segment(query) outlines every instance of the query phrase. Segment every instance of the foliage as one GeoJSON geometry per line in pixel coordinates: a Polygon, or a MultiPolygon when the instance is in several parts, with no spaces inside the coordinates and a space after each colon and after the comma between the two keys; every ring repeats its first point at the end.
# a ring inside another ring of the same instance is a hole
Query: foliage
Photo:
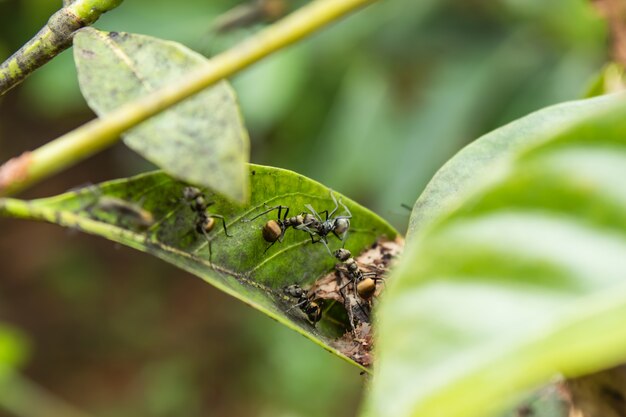
{"type": "Polygon", "coordinates": [[[379,312],[378,366],[368,415],[405,416],[409,415],[482,416],[498,410],[517,397],[519,392],[547,380],[556,373],[576,376],[620,363],[625,359],[626,335],[614,323],[625,312],[626,289],[622,282],[626,267],[626,227],[624,190],[620,178],[624,178],[626,95],[620,94],[556,106],[530,115],[483,137],[464,149],[440,171],[416,204],[410,233],[411,243],[395,273],[379,312]]]}
{"type": "MultiPolygon", "coordinates": [[[[249,179],[252,191],[250,202],[244,205],[233,204],[218,193],[203,192],[211,213],[225,217],[224,229],[218,218],[214,227],[206,236],[196,230],[198,214],[193,208],[194,201],[185,201],[184,190],[187,186],[161,172],[151,173],[89,187],[47,199],[33,200],[26,205],[17,200],[5,199],[0,208],[24,218],[43,220],[104,237],[161,258],[200,277],[209,283],[304,335],[337,355],[346,357],[331,346],[331,341],[344,333],[343,326],[337,326],[336,322],[345,320],[345,316],[334,317],[331,310],[315,328],[301,312],[293,307],[296,302],[282,291],[291,284],[307,285],[326,274],[334,265],[335,259],[329,255],[323,243],[313,245],[306,231],[286,230],[284,241],[270,245],[263,238],[262,229],[265,222],[278,218],[275,209],[254,221],[247,221],[277,205],[295,210],[310,203],[320,213],[325,210],[334,211],[332,193],[342,205],[336,215],[345,215],[344,205],[353,217],[345,247],[357,254],[383,236],[393,240],[397,232],[373,213],[318,183],[289,171],[255,165],[249,167],[249,179]]],[[[342,242],[331,235],[328,246],[333,251],[342,246],[342,242]]]]}
{"type": "MultiPolygon", "coordinates": [[[[366,416],[435,415],[445,417],[475,417],[493,415],[516,403],[528,391],[562,372],[573,377],[623,362],[626,336],[618,327],[626,293],[619,281],[625,271],[623,168],[626,98],[621,94],[559,105],[531,114],[481,137],[444,164],[415,203],[407,236],[409,243],[399,265],[387,281],[376,321],[376,369],[362,414],[366,416]]],[[[303,47],[270,59],[235,81],[257,145],[269,144],[258,158],[296,169],[342,190],[377,201],[374,205],[390,209],[417,196],[433,171],[469,138],[535,108],[573,95],[572,85],[580,92],[602,50],[603,26],[580,2],[565,0],[552,2],[547,13],[535,2],[478,3],[483,15],[451,35],[433,22],[463,14],[467,7],[445,2],[378,5],[303,47]],[[538,33],[550,33],[552,42],[537,48],[538,33]],[[399,40],[419,39],[407,49],[398,48],[399,40]],[[550,55],[564,46],[572,51],[566,57],[550,55]],[[474,33],[473,48],[467,48],[466,31],[474,33]],[[310,114],[326,114],[326,122],[320,125],[310,114]],[[328,69],[305,75],[314,63],[328,69]],[[504,32],[514,20],[522,23],[516,31],[504,32]],[[407,82],[405,68],[419,75],[407,82]],[[416,58],[428,52],[428,65],[416,58]],[[349,55],[358,42],[367,46],[349,55]],[[381,26],[400,15],[398,24],[381,26]],[[453,46],[464,50],[460,59],[453,46]]],[[[156,172],[91,186],[46,199],[28,201],[1,199],[0,210],[5,215],[47,221],[101,236],[148,253],[192,273],[342,357],[332,343],[348,326],[341,311],[329,309],[314,327],[283,291],[288,284],[313,282],[333,269],[335,259],[305,231],[287,230],[284,241],[267,249],[260,227],[276,215],[275,210],[249,222],[245,221],[273,206],[286,204],[294,215],[310,204],[319,212],[333,208],[333,190],[296,173],[258,165],[249,165],[247,135],[232,92],[225,82],[126,132],[125,142],[170,175],[156,172]],[[211,188],[203,191],[211,213],[225,217],[224,230],[219,219],[206,236],[198,230],[199,210],[183,198],[186,181],[211,188]]],[[[82,93],[99,116],[170,82],[207,61],[179,44],[139,35],[88,30],[76,34],[74,49],[82,93]]],[[[356,254],[383,236],[394,238],[396,231],[372,212],[341,195],[353,216],[347,247],[356,254]]],[[[553,399],[533,402],[548,417],[563,413],[562,404],[553,399]]],[[[240,34],[211,34],[206,37],[215,48],[227,48],[240,34]]],[[[606,72],[589,90],[589,95],[600,95],[612,89],[606,72]]],[[[342,244],[332,237],[332,250],[342,244]]]]}
{"type": "MultiPolygon", "coordinates": [[[[248,194],[246,165],[249,146],[247,133],[243,125],[233,92],[225,80],[217,85],[136,127],[124,137],[127,145],[174,176],[192,183],[209,187],[239,202],[245,202],[248,194]]],[[[208,60],[179,44],[144,36],[115,32],[107,33],[86,27],[74,36],[74,51],[81,89],[87,101],[97,114],[103,115],[125,103],[141,97],[180,78],[208,60]]]]}

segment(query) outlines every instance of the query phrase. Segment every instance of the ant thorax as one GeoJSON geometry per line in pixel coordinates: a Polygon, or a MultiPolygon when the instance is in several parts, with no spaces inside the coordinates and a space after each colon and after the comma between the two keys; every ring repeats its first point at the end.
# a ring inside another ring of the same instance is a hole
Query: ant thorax
{"type": "Polygon", "coordinates": [[[317,229],[319,226],[320,222],[316,219],[314,215],[309,213],[305,212],[301,214],[302,218],[302,224],[313,229],[317,229]]]}

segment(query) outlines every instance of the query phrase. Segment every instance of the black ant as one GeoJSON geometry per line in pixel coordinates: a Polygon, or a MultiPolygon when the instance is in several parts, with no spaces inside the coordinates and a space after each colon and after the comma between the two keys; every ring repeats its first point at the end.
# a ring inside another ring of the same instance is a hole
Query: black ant
{"type": "Polygon", "coordinates": [[[384,280],[377,277],[377,272],[363,272],[349,250],[343,248],[335,251],[334,256],[345,265],[348,277],[348,282],[341,286],[338,290],[343,297],[345,306],[350,318],[350,323],[355,330],[357,322],[369,322],[370,302],[376,291],[376,282],[384,280]],[[353,294],[345,294],[343,289],[352,283],[353,294]],[[359,302],[359,298],[367,302],[365,306],[359,302]]]}
{"type": "Polygon", "coordinates": [[[377,272],[363,272],[360,268],[349,250],[343,248],[335,251],[334,255],[339,261],[343,262],[346,267],[351,280],[348,284],[351,282],[354,284],[356,293],[363,299],[367,301],[371,299],[375,293],[376,289],[376,282],[384,279],[377,277],[377,272]]]}
{"type": "Polygon", "coordinates": [[[216,217],[222,221],[224,232],[227,237],[233,237],[228,232],[224,216],[217,214],[211,213],[207,210],[215,202],[208,202],[205,196],[199,188],[188,186],[183,189],[183,199],[189,203],[192,210],[196,213],[195,230],[199,233],[204,235],[208,243],[209,255],[211,258],[211,240],[207,234],[214,229],[216,217]]]}
{"type": "Polygon", "coordinates": [[[332,232],[344,245],[346,239],[352,215],[349,209],[342,202],[340,197],[338,202],[333,193],[331,191],[331,197],[336,207],[329,213],[327,209],[318,214],[310,204],[304,205],[313,215],[317,221],[312,228],[317,236],[319,237],[317,241],[313,240],[313,234],[312,237],[313,243],[319,242],[323,242],[329,253],[331,253],[328,246],[327,235],[332,232]],[[333,217],[339,208],[340,205],[348,215],[333,217]],[[323,221],[320,215],[321,213],[325,213],[325,218],[323,221]]]}
{"type": "Polygon", "coordinates": [[[309,227],[315,228],[318,222],[315,217],[311,214],[304,212],[292,217],[288,217],[289,211],[289,207],[280,205],[278,206],[272,207],[252,218],[243,220],[245,222],[249,222],[254,220],[261,216],[266,214],[274,210],[278,210],[278,215],[277,220],[270,220],[265,223],[262,230],[263,237],[266,241],[272,243],[266,248],[265,252],[271,248],[277,241],[282,243],[286,231],[289,227],[293,227],[294,229],[307,231],[313,237],[313,233],[309,227]],[[281,215],[284,209],[285,211],[281,220],[281,215]]]}
{"type": "Polygon", "coordinates": [[[353,216],[347,207],[331,193],[331,197],[335,203],[335,207],[330,213],[326,210],[322,211],[325,215],[325,219],[323,219],[310,204],[304,205],[311,213],[303,212],[295,216],[288,217],[289,211],[289,207],[280,205],[272,207],[252,218],[243,221],[249,222],[274,210],[278,210],[278,215],[276,220],[269,220],[264,226],[262,230],[263,236],[266,241],[271,243],[265,251],[265,252],[278,241],[282,243],[286,231],[289,227],[307,232],[310,235],[312,243],[322,242],[331,254],[326,236],[332,232],[336,237],[344,242],[350,225],[349,219],[353,216]],[[340,204],[348,214],[343,216],[332,217],[337,211],[340,204]],[[281,220],[281,215],[284,209],[284,214],[281,220]],[[315,236],[318,237],[316,241],[315,236]]]}
{"type": "Polygon", "coordinates": [[[313,325],[322,319],[322,311],[320,303],[310,297],[307,292],[303,288],[296,284],[286,286],[283,290],[285,294],[297,300],[296,304],[289,309],[290,310],[297,307],[306,314],[307,318],[311,321],[313,325]]]}

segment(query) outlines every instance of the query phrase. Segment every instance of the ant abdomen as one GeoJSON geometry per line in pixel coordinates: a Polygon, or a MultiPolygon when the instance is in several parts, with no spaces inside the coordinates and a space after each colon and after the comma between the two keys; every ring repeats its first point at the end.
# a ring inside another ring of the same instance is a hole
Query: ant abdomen
{"type": "Polygon", "coordinates": [[[365,278],[357,283],[357,294],[366,301],[373,297],[376,291],[376,281],[371,278],[365,278]]]}
{"type": "Polygon", "coordinates": [[[196,226],[196,230],[200,233],[207,233],[214,229],[215,223],[215,219],[212,217],[202,217],[198,219],[196,226]]]}
{"type": "Polygon", "coordinates": [[[308,319],[314,324],[320,321],[322,317],[322,310],[320,305],[315,301],[309,301],[309,302],[303,310],[307,316],[308,319]]]}
{"type": "Polygon", "coordinates": [[[264,240],[268,242],[275,242],[280,239],[283,234],[283,230],[280,225],[276,220],[269,220],[263,227],[262,232],[264,240]]]}

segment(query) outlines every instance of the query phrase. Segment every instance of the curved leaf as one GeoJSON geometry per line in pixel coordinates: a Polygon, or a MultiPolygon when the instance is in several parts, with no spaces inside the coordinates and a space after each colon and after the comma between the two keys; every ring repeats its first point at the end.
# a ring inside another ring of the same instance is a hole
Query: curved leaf
{"type": "Polygon", "coordinates": [[[487,134],[465,147],[438,171],[415,203],[407,234],[407,240],[412,239],[414,234],[426,229],[430,222],[461,204],[466,195],[471,193],[484,182],[488,182],[500,169],[507,169],[510,160],[522,149],[551,139],[565,132],[584,118],[591,118],[595,115],[602,115],[619,101],[621,96],[617,95],[608,95],[592,99],[569,102],[549,107],[533,113],[523,118],[510,123],[487,134]]]}
{"type": "MultiPolygon", "coordinates": [[[[249,141],[236,101],[234,92],[225,80],[152,118],[125,133],[124,140],[128,146],[175,177],[196,184],[209,187],[241,203],[247,198],[248,192],[246,161],[248,161],[249,141]]],[[[113,32],[104,32],[91,28],[84,28],[74,36],[74,53],[81,91],[92,109],[99,115],[103,115],[125,103],[135,100],[184,76],[196,67],[207,62],[205,58],[179,44],[141,35],[113,32]]]]}
{"type": "MultiPolygon", "coordinates": [[[[8,199],[4,201],[5,207],[12,204],[11,212],[25,218],[41,219],[101,236],[159,257],[202,278],[209,283],[301,333],[323,347],[343,357],[330,344],[345,331],[345,318],[338,309],[325,311],[322,321],[313,326],[283,291],[286,286],[296,283],[303,285],[313,282],[333,269],[336,261],[322,244],[312,244],[309,234],[301,230],[287,229],[283,242],[276,242],[270,249],[262,234],[262,227],[269,220],[278,218],[275,210],[248,222],[271,206],[282,205],[290,207],[290,216],[305,211],[308,203],[317,211],[332,210],[335,204],[327,187],[290,171],[250,164],[251,201],[244,206],[236,205],[217,194],[205,193],[210,212],[224,217],[230,237],[225,235],[220,219],[206,237],[196,230],[197,214],[183,197],[184,184],[161,172],[150,173],[131,178],[107,182],[51,198],[36,200],[27,203],[8,199]]],[[[357,254],[383,236],[394,238],[396,234],[392,227],[370,211],[352,201],[333,192],[348,208],[353,215],[345,246],[357,254]]],[[[328,239],[331,251],[341,247],[341,241],[333,236],[328,239]]]]}
{"type": "Polygon", "coordinates": [[[365,416],[409,416],[466,417],[489,416],[517,398],[524,391],[560,373],[576,376],[626,361],[626,331],[622,323],[626,313],[626,139],[626,95],[617,95],[552,107],[511,124],[480,139],[462,151],[440,171],[416,206],[412,239],[392,277],[379,311],[377,369],[365,416]]]}

